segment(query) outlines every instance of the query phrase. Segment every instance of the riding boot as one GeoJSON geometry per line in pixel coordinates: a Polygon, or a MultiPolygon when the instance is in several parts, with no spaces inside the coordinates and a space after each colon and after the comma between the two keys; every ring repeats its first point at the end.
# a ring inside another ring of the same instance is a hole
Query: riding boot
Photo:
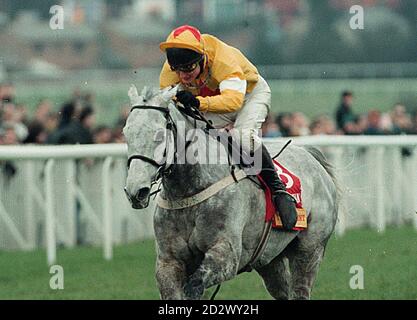
{"type": "Polygon", "coordinates": [[[262,143],[262,171],[260,172],[260,176],[270,189],[272,194],[272,199],[276,209],[279,215],[284,229],[287,230],[291,230],[295,225],[297,221],[297,213],[295,205],[295,200],[292,196],[287,193],[285,184],[281,181],[276,171],[271,156],[266,148],[262,143]]]}

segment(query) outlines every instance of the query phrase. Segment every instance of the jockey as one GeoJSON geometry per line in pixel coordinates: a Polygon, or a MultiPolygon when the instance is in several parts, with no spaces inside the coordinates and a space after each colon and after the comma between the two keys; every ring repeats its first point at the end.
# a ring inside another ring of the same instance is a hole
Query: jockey
{"type": "Polygon", "coordinates": [[[238,132],[243,149],[253,154],[258,147],[262,147],[262,169],[260,173],[261,178],[270,187],[275,207],[279,214],[285,229],[290,230],[295,226],[297,216],[294,198],[286,192],[286,187],[277,174],[270,155],[260,138],[258,133],[269,111],[271,100],[271,92],[267,83],[259,74],[255,66],[237,49],[228,45],[212,35],[200,34],[199,30],[191,26],[185,25],[174,29],[165,41],[160,44],[160,49],[166,53],[167,60],[164,64],[160,76],[160,87],[165,88],[180,83],[185,90],[177,92],[176,99],[186,107],[193,107],[199,109],[207,119],[212,121],[214,127],[218,128],[233,127],[234,133],[238,132]]]}

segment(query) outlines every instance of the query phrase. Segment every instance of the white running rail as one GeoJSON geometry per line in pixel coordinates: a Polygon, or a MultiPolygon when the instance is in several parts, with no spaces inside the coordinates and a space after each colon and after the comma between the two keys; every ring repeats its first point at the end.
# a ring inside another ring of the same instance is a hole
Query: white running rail
{"type": "MultiPolygon", "coordinates": [[[[42,246],[47,247],[47,261],[50,266],[57,261],[57,249],[61,246],[71,247],[80,244],[102,245],[104,259],[112,259],[112,245],[153,237],[152,221],[154,202],[145,210],[133,210],[125,197],[123,190],[127,172],[126,168],[127,148],[125,144],[106,144],[100,145],[29,146],[0,146],[0,249],[10,250],[17,249],[29,250],[42,246]],[[4,169],[7,162],[15,168],[14,175],[4,169]]],[[[345,210],[341,211],[335,231],[339,235],[352,228],[371,227],[383,232],[387,225],[413,224],[417,231],[417,136],[314,136],[291,138],[293,144],[315,146],[322,150],[336,169],[336,173],[344,188],[343,203],[345,210]]],[[[272,152],[277,151],[276,142],[284,139],[263,139],[272,152]]]]}

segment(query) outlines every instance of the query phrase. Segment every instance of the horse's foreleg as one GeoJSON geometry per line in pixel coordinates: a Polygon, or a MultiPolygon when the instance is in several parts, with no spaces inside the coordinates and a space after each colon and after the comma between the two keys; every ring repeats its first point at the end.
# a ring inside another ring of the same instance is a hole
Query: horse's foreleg
{"type": "Polygon", "coordinates": [[[216,242],[205,254],[205,256],[200,266],[189,278],[184,288],[185,295],[189,299],[200,299],[204,292],[204,289],[228,280],[232,278],[236,275],[238,266],[241,249],[241,245],[233,244],[230,239],[223,239],[216,242]]]}
{"type": "Polygon", "coordinates": [[[177,260],[173,259],[158,259],[156,267],[156,277],[158,288],[160,293],[161,299],[166,300],[179,300],[184,299],[184,293],[183,288],[186,276],[186,272],[185,267],[183,263],[177,260]]]}

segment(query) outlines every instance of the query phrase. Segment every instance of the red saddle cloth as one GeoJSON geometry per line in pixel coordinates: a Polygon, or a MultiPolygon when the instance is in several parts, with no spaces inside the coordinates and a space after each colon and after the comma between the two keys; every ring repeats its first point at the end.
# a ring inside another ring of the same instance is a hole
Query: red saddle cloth
{"type": "MultiPolygon", "coordinates": [[[[297,223],[293,230],[303,230],[307,228],[307,219],[305,210],[302,207],[301,186],[301,182],[299,178],[275,160],[273,160],[276,170],[281,180],[286,184],[287,188],[287,192],[291,194],[295,198],[296,202],[297,213],[298,213],[297,223]]],[[[272,227],[275,228],[282,228],[282,224],[274,206],[272,199],[271,191],[270,190],[260,176],[258,174],[258,178],[265,187],[266,208],[265,221],[273,220],[272,227]]]]}

